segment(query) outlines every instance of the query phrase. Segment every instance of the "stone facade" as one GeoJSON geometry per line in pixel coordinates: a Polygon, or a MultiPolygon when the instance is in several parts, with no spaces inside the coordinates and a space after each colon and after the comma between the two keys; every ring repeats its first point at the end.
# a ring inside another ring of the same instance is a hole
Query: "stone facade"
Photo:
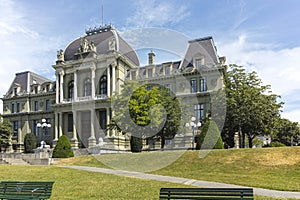
{"type": "MultiPolygon", "coordinates": [[[[74,149],[81,148],[93,148],[100,145],[104,148],[119,149],[129,149],[129,141],[128,136],[124,136],[114,131],[105,130],[114,114],[111,108],[110,99],[114,94],[121,92],[121,86],[125,80],[136,80],[143,84],[159,84],[169,88],[173,92],[182,99],[182,104],[187,105],[191,115],[195,116],[197,121],[204,121],[211,110],[210,97],[211,93],[223,88],[223,78],[225,57],[219,58],[212,38],[210,37],[189,41],[184,60],[159,64],[154,64],[155,53],[149,52],[149,64],[145,66],[140,66],[138,58],[134,50],[122,38],[112,25],[86,31],[86,35],[73,41],[63,50],[58,50],[56,63],[52,66],[55,70],[56,78],[54,82],[30,72],[17,73],[12,85],[7,93],[2,99],[4,103],[4,117],[10,119],[15,131],[12,139],[15,151],[22,151],[25,133],[33,132],[37,137],[38,141],[45,140],[48,144],[55,145],[58,139],[62,135],[68,136],[74,149]],[[45,130],[41,130],[36,125],[43,118],[53,125],[45,130]]],[[[181,140],[185,137],[183,132],[174,146],[178,147],[190,145],[181,140]]],[[[151,148],[151,144],[145,143],[145,148],[151,148]]]]}

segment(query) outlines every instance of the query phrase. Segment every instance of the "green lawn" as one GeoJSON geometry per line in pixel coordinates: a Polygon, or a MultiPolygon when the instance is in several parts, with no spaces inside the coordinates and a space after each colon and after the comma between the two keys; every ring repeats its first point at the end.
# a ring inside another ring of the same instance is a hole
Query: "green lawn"
{"type": "Polygon", "coordinates": [[[212,150],[203,158],[199,158],[199,151],[178,151],[172,152],[168,151],[150,152],[146,152],[138,154],[109,154],[92,157],[93,156],[86,156],[69,159],[63,161],[64,164],[79,165],[84,165],[100,167],[108,167],[128,170],[147,171],[156,170],[150,173],[196,179],[243,185],[253,187],[258,187],[270,189],[292,191],[300,191],[300,147],[286,147],[282,148],[245,149],[216,150],[212,150]]]}
{"type": "MultiPolygon", "coordinates": [[[[65,200],[69,199],[76,200],[111,200],[115,199],[119,200],[150,199],[158,199],[159,193],[159,189],[162,187],[191,187],[185,185],[168,183],[166,182],[152,181],[134,178],[123,177],[119,176],[71,169],[62,168],[54,166],[14,166],[1,164],[0,167],[0,181],[6,180],[31,181],[55,181],[54,187],[52,193],[51,199],[60,200],[65,200]]],[[[287,200],[285,199],[279,199],[255,196],[255,200],[287,200]]]]}

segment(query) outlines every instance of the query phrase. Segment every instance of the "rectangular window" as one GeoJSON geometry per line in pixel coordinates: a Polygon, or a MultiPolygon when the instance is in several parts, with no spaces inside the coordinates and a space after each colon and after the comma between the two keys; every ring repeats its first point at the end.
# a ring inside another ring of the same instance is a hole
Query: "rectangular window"
{"type": "Polygon", "coordinates": [[[13,123],[13,132],[12,139],[13,139],[17,140],[18,138],[18,121],[13,121],[12,125],[13,123]]]}
{"type": "Polygon", "coordinates": [[[151,78],[153,75],[153,69],[148,69],[148,78],[151,78]]]}
{"type": "Polygon", "coordinates": [[[106,111],[99,111],[99,120],[100,128],[104,130],[106,129],[107,125],[106,119],[107,121],[106,111]]]}
{"type": "Polygon", "coordinates": [[[38,101],[34,101],[34,111],[38,111],[39,107],[38,105],[38,101]]]}
{"type": "Polygon", "coordinates": [[[195,59],[195,66],[196,68],[200,68],[202,64],[202,59],[195,59]]]}
{"type": "Polygon", "coordinates": [[[170,66],[166,66],[168,67],[165,67],[165,75],[170,75],[171,71],[170,73],[171,69],[170,71],[170,66]]]}
{"type": "Polygon", "coordinates": [[[167,88],[172,91],[172,84],[165,84],[165,88],[167,88]]]}
{"type": "Polygon", "coordinates": [[[32,131],[35,136],[38,136],[38,130],[37,123],[38,125],[38,120],[33,120],[32,127],[32,131]]]}
{"type": "Polygon", "coordinates": [[[72,114],[68,114],[68,132],[73,132],[73,115],[72,114]]]}
{"type": "MultiPolygon", "coordinates": [[[[45,128],[45,135],[49,135],[51,126],[50,127],[48,126],[49,127],[45,128]]],[[[51,123],[51,119],[50,118],[46,118],[46,122],[48,125],[53,125],[51,123]]]]}
{"type": "Polygon", "coordinates": [[[21,103],[17,102],[16,107],[16,112],[19,113],[20,111],[20,104],[21,103]]]}
{"type": "Polygon", "coordinates": [[[36,85],[34,88],[34,93],[37,94],[38,94],[38,87],[36,85]]]}
{"type": "Polygon", "coordinates": [[[14,88],[14,94],[16,97],[17,93],[17,88],[14,88]]]}
{"type": "Polygon", "coordinates": [[[11,113],[14,113],[15,111],[15,107],[14,103],[11,103],[11,113]]]}
{"type": "Polygon", "coordinates": [[[194,114],[196,118],[196,122],[203,122],[204,118],[204,104],[195,104],[194,107],[194,114]]]}
{"type": "Polygon", "coordinates": [[[195,79],[191,79],[190,83],[191,85],[191,93],[196,93],[197,91],[197,80],[195,79]]]}
{"type": "Polygon", "coordinates": [[[200,92],[204,92],[207,91],[207,86],[206,79],[201,78],[200,81],[200,92]]]}
{"type": "Polygon", "coordinates": [[[131,74],[131,78],[132,80],[136,80],[136,71],[132,71],[131,74]]]}
{"type": "Polygon", "coordinates": [[[46,111],[50,110],[50,100],[47,99],[45,103],[45,109],[46,111]]]}
{"type": "Polygon", "coordinates": [[[50,89],[49,85],[46,85],[46,89],[45,87],[47,93],[48,91],[49,93],[49,87],[50,89]]]}

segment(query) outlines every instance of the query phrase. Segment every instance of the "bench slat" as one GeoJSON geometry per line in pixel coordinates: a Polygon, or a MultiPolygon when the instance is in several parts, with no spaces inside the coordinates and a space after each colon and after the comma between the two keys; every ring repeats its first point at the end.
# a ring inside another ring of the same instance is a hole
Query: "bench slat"
{"type": "Polygon", "coordinates": [[[253,200],[253,189],[251,188],[161,188],[160,193],[160,199],[205,199],[226,200],[235,200],[239,199],[248,200],[253,200]]]}
{"type": "Polygon", "coordinates": [[[43,199],[49,199],[51,195],[52,189],[54,182],[28,182],[8,181],[4,181],[0,182],[0,199],[38,199],[36,200],[43,199]]]}

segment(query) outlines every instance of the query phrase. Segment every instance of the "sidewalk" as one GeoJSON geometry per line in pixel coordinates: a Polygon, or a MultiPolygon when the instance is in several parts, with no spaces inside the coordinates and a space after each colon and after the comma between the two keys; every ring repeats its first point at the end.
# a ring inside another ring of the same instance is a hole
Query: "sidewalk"
{"type": "MultiPolygon", "coordinates": [[[[204,181],[191,179],[175,177],[158,175],[142,173],[143,172],[136,172],[120,170],[107,169],[103,168],[90,167],[82,166],[61,166],[59,167],[69,168],[88,171],[97,172],[108,174],[113,174],[122,176],[139,178],[153,180],[177,183],[194,186],[202,187],[215,188],[215,187],[222,188],[237,188],[244,187],[245,189],[245,186],[236,185],[230,184],[225,184],[221,183],[204,181]]],[[[300,192],[290,192],[273,190],[257,188],[253,188],[254,192],[254,194],[262,196],[265,196],[277,198],[289,198],[300,199],[300,192]]]]}

